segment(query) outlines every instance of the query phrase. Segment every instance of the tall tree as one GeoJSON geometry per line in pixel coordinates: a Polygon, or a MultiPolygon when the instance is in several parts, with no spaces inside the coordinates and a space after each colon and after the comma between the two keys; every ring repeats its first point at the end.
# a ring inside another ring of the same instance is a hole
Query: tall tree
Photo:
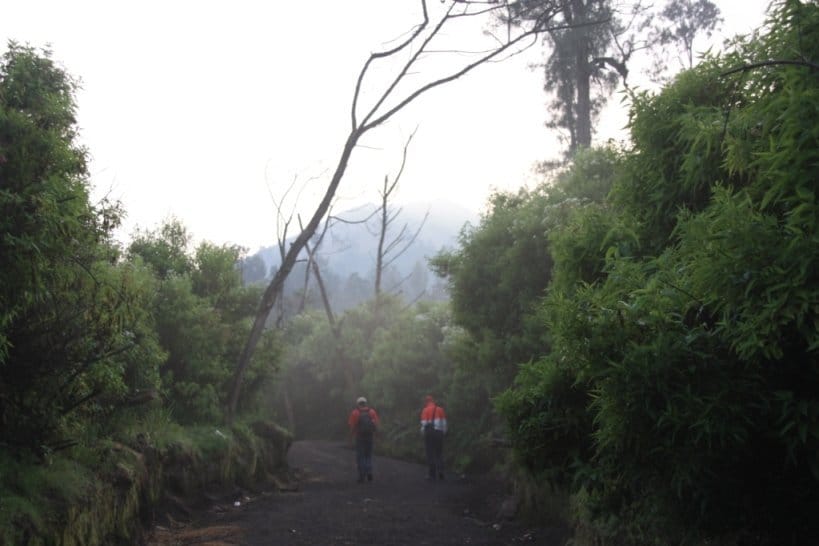
{"type": "MultiPolygon", "coordinates": [[[[453,25],[463,20],[483,17],[489,19],[499,10],[507,7],[508,1],[488,5],[485,1],[451,0],[443,2],[431,16],[427,0],[420,0],[421,20],[397,46],[370,54],[358,76],[352,100],[350,130],[322,199],[311,218],[289,248],[280,266],[264,293],[259,305],[251,332],[236,368],[229,405],[229,420],[233,417],[240,395],[244,374],[263,331],[269,313],[276,303],[283,284],[296,262],[298,257],[324,217],[343,178],[352,155],[362,137],[392,118],[425,93],[460,78],[485,63],[498,60],[529,44],[529,39],[537,36],[548,28],[551,13],[546,13],[529,21],[514,34],[510,33],[505,39],[489,50],[478,53],[443,76],[430,80],[419,80],[416,69],[421,59],[436,52],[431,48],[453,25]],[[380,61],[401,59],[405,54],[396,75],[376,97],[368,108],[362,104],[362,93],[370,68],[380,61]]],[[[456,52],[457,58],[464,52],[456,52]]]]}
{"type": "Polygon", "coordinates": [[[698,34],[704,33],[709,38],[715,29],[722,21],[718,7],[709,0],[671,0],[658,15],[663,22],[663,26],[659,30],[658,41],[661,46],[672,45],[678,52],[681,67],[685,69],[693,68],[695,51],[694,46],[694,41],[698,34]]]}
{"type": "Polygon", "coordinates": [[[424,217],[421,223],[414,232],[409,232],[409,226],[405,223],[397,233],[390,233],[391,229],[401,213],[401,208],[393,209],[390,205],[390,200],[397,188],[406,165],[408,147],[415,133],[413,132],[407,140],[403,149],[402,161],[398,172],[391,183],[386,175],[380,192],[381,205],[378,211],[378,241],[376,257],[375,282],[375,301],[376,313],[378,310],[383,291],[382,281],[385,270],[407,251],[416,239],[428,216],[428,212],[424,217]]]}
{"type": "Polygon", "coordinates": [[[617,32],[622,32],[622,24],[617,16],[611,0],[571,0],[561,3],[550,0],[521,0],[514,3],[508,15],[513,21],[524,21],[547,12],[552,14],[556,24],[543,37],[550,47],[550,52],[544,64],[545,90],[553,95],[549,110],[553,115],[547,126],[558,129],[564,129],[568,134],[568,147],[567,154],[570,158],[581,147],[591,146],[593,119],[605,102],[605,98],[613,89],[619,75],[626,77],[625,59],[631,52],[624,49],[617,56],[610,50],[617,32]],[[605,69],[608,65],[614,67],[614,71],[605,69]]]}
{"type": "Polygon", "coordinates": [[[240,264],[242,275],[242,279],[245,284],[250,284],[261,283],[265,279],[267,272],[267,267],[262,257],[258,254],[254,254],[254,255],[243,258],[240,264]]]}
{"type": "Polygon", "coordinates": [[[545,85],[547,89],[556,89],[555,99],[549,107],[557,116],[546,125],[555,128],[565,128],[569,134],[569,154],[573,156],[579,147],[591,147],[593,118],[604,104],[604,98],[612,89],[616,81],[616,73],[604,70],[604,64],[596,60],[604,55],[612,40],[612,36],[607,27],[612,24],[612,12],[610,2],[603,0],[571,0],[565,4],[562,12],[567,28],[559,28],[547,33],[553,49],[545,65],[545,85]],[[593,87],[596,82],[600,90],[593,95],[593,87]]]}
{"type": "Polygon", "coordinates": [[[130,366],[155,367],[159,355],[145,346],[151,335],[144,304],[150,289],[144,270],[120,265],[118,251],[111,241],[111,231],[118,222],[118,208],[90,204],[85,151],[76,141],[74,80],[50,58],[50,52],[12,44],[0,60],[0,288],[0,444],[29,447],[40,452],[67,445],[65,437],[78,429],[70,426],[93,409],[103,411],[97,400],[104,394],[111,402],[126,394],[129,386],[124,370],[133,371],[132,377],[147,377],[130,366]],[[132,356],[136,347],[145,348],[140,359],[132,356]]]}
{"type": "Polygon", "coordinates": [[[193,262],[187,251],[191,240],[191,235],[185,226],[178,218],[168,218],[157,230],[138,230],[128,248],[128,253],[131,258],[138,256],[150,267],[160,279],[166,279],[171,276],[188,274],[193,268],[193,262]]]}
{"type": "Polygon", "coordinates": [[[653,18],[657,11],[638,2],[629,6],[615,0],[571,0],[561,3],[550,0],[520,0],[510,5],[510,10],[501,18],[505,22],[527,20],[545,13],[552,13],[555,23],[544,36],[551,50],[544,64],[545,90],[553,96],[548,109],[553,116],[546,124],[552,128],[565,130],[568,134],[567,156],[572,157],[578,149],[591,147],[594,121],[619,81],[625,82],[628,75],[630,62],[637,51],[671,45],[681,47],[693,61],[693,38],[701,32],[711,33],[719,21],[719,9],[709,0],[673,0],[653,18]]]}

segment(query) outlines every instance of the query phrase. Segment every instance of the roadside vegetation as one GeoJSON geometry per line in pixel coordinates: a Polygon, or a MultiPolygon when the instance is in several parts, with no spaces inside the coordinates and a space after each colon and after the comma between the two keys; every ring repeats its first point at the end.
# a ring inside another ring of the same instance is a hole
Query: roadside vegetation
{"type": "Polygon", "coordinates": [[[538,191],[498,197],[478,230],[467,233],[461,250],[438,260],[453,282],[453,311],[485,351],[484,369],[505,368],[515,375],[513,384],[495,399],[500,413],[505,417],[525,490],[536,512],[555,505],[554,497],[563,495],[577,544],[806,544],[819,534],[815,514],[819,506],[819,406],[817,254],[819,238],[816,196],[819,161],[819,68],[819,9],[815,3],[786,2],[776,4],[762,33],[737,40],[729,52],[705,58],[699,65],[679,75],[659,93],[635,93],[629,122],[633,141],[627,149],[594,149],[578,155],[568,169],[538,191]],[[549,273],[527,284],[520,272],[532,272],[531,264],[515,259],[516,250],[539,240],[538,249],[553,263],[549,273]],[[520,317],[510,331],[496,321],[516,316],[503,307],[528,290],[540,295],[513,307],[520,317]],[[491,282],[478,284],[480,276],[490,276],[491,282]]]}
{"type": "MultiPolygon", "coordinates": [[[[85,150],[77,144],[74,97],[76,82],[51,59],[51,53],[11,43],[0,63],[0,307],[0,544],[72,543],[56,537],[76,535],[78,543],[104,543],[107,533],[123,539],[139,534],[140,518],[160,496],[156,484],[136,482],[157,480],[182,458],[254,445],[242,431],[261,416],[254,414],[256,398],[270,385],[280,361],[274,332],[267,333],[249,371],[242,415],[234,427],[224,427],[223,409],[232,370],[260,294],[257,288],[242,286],[236,264],[241,250],[204,243],[192,250],[185,227],[172,219],[154,232],[138,233],[125,249],[111,237],[123,212],[115,202],[90,203],[85,150]],[[87,508],[95,517],[80,515],[87,508]]],[[[217,470],[201,473],[219,483],[217,470]]]]}
{"type": "MultiPolygon", "coordinates": [[[[819,231],[816,192],[819,170],[819,6],[788,0],[773,6],[766,27],[681,73],[656,93],[631,91],[630,144],[590,148],[579,145],[565,165],[546,171],[541,186],[492,196],[478,224],[464,226],[456,248],[441,250],[429,265],[448,284],[450,301],[405,301],[397,294],[373,289],[373,299],[336,315],[305,288],[297,313],[270,317],[242,374],[235,373],[258,315],[264,286],[242,282],[243,248],[206,242],[193,246],[187,228],[174,218],[121,244],[112,236],[124,212],[116,202],[91,203],[86,150],[77,144],[73,79],[44,51],[11,43],[0,64],[0,544],[97,544],[133,541],[166,492],[186,496],[226,487],[275,483],[292,438],[344,440],[346,418],[356,397],[365,394],[383,422],[377,450],[413,460],[422,455],[417,415],[425,394],[433,394],[446,408],[452,427],[444,450],[453,473],[500,471],[511,479],[529,517],[562,522],[574,530],[573,545],[803,545],[819,534],[819,302],[819,231]]],[[[305,274],[319,275],[320,240],[312,239],[305,274]]]]}

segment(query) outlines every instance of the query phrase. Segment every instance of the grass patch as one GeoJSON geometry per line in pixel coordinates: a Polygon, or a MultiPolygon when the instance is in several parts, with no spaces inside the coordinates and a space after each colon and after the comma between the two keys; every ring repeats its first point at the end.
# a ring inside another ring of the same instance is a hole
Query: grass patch
{"type": "Polygon", "coordinates": [[[168,412],[155,412],[119,430],[113,439],[98,440],[91,445],[78,445],[50,456],[44,461],[33,456],[13,455],[0,449],[0,544],[81,544],[94,545],[137,541],[141,532],[142,518],[168,494],[192,501],[239,486],[248,489],[277,483],[274,473],[286,463],[286,450],[292,438],[286,431],[271,423],[237,424],[231,427],[213,426],[183,427],[171,421],[168,412]]]}
{"type": "Polygon", "coordinates": [[[17,458],[0,451],[0,544],[21,544],[26,536],[41,534],[58,520],[66,508],[82,499],[93,486],[95,477],[90,470],[74,460],[61,456],[53,456],[44,464],[30,457],[21,456],[17,458]]]}

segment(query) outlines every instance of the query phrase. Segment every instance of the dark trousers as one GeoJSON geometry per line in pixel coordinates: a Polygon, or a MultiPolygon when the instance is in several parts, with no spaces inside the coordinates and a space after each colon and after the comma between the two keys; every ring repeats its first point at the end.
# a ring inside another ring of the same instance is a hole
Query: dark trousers
{"type": "Polygon", "coordinates": [[[429,472],[430,479],[443,478],[443,431],[433,431],[425,432],[424,436],[426,456],[429,472]]]}
{"type": "Polygon", "coordinates": [[[357,436],[355,445],[356,449],[356,459],[359,479],[363,480],[367,476],[372,474],[373,437],[369,436],[365,437],[361,436],[357,436]]]}

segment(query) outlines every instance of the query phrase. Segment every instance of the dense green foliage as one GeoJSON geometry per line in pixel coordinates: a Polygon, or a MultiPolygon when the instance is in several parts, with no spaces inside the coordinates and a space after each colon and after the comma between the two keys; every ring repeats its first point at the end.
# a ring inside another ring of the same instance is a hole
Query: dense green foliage
{"type": "Polygon", "coordinates": [[[84,420],[109,412],[116,403],[137,390],[154,387],[160,355],[145,304],[152,291],[151,275],[137,265],[120,262],[109,235],[118,220],[117,208],[89,204],[84,151],[75,143],[73,81],[44,54],[12,44],[0,63],[0,251],[3,265],[0,282],[0,442],[41,453],[66,444],[84,420]]]}
{"type": "MultiPolygon", "coordinates": [[[[0,541],[14,543],[58,532],[68,510],[90,491],[110,493],[124,454],[156,445],[171,445],[175,440],[158,438],[162,430],[174,430],[177,439],[188,433],[175,424],[208,426],[221,425],[235,362],[246,339],[261,289],[243,287],[238,265],[241,249],[203,243],[191,254],[188,235],[183,225],[170,220],[156,232],[138,233],[125,254],[112,237],[121,213],[117,203],[91,203],[85,152],[76,142],[74,80],[52,60],[49,52],[12,44],[0,60],[0,336],[0,529],[0,541]]],[[[245,419],[258,414],[258,394],[270,386],[280,346],[272,333],[265,336],[248,371],[242,404],[245,419]]],[[[130,525],[138,525],[139,501],[130,501],[130,525]]],[[[100,533],[112,531],[101,524],[100,533]]]]}
{"type": "Polygon", "coordinates": [[[498,401],[508,420],[517,458],[533,476],[562,485],[574,496],[578,529],[620,544],[695,544],[714,539],[729,544],[804,544],[819,533],[814,515],[819,507],[819,401],[817,271],[819,231],[815,192],[819,161],[819,71],[819,6],[788,1],[776,8],[766,33],[757,40],[736,43],[735,52],[710,60],[681,75],[658,95],[642,94],[634,100],[631,127],[634,147],[625,154],[610,195],[603,205],[582,208],[549,235],[556,277],[541,310],[549,334],[550,352],[542,358],[524,366],[514,385],[498,401]]]}
{"type": "MultiPolygon", "coordinates": [[[[156,291],[149,310],[155,318],[157,337],[167,356],[160,368],[163,396],[177,421],[184,423],[220,422],[225,408],[235,365],[250,328],[250,321],[261,293],[261,287],[243,287],[240,272],[236,267],[241,255],[241,249],[231,246],[218,246],[205,242],[201,243],[192,255],[189,249],[190,237],[185,228],[176,220],[169,220],[157,232],[138,233],[127,250],[131,260],[148,265],[158,277],[156,291]]],[[[260,391],[270,384],[278,351],[274,332],[269,332],[265,336],[245,377],[246,385],[243,403],[246,408],[254,408],[260,391]]]]}
{"type": "Polygon", "coordinates": [[[495,372],[477,363],[479,349],[466,330],[453,324],[449,306],[440,302],[419,302],[408,306],[398,298],[382,297],[377,306],[374,301],[346,311],[338,320],[338,331],[334,332],[323,313],[305,313],[288,323],[282,336],[286,344],[283,356],[283,370],[271,403],[280,421],[289,423],[298,438],[324,438],[343,439],[348,436],[346,421],[357,397],[365,395],[381,417],[382,427],[377,440],[377,452],[421,461],[424,455],[418,417],[426,394],[432,394],[445,409],[452,424],[446,443],[445,455],[452,469],[474,471],[490,469],[499,462],[499,453],[491,442],[501,426],[488,400],[499,389],[495,372]],[[348,373],[355,390],[347,389],[348,373]]]}
{"type": "Polygon", "coordinates": [[[440,253],[432,263],[439,274],[458,279],[452,286],[452,303],[455,320],[460,324],[482,345],[481,352],[486,354],[484,365],[490,366],[503,372],[507,366],[525,360],[534,348],[525,346],[530,338],[525,335],[524,315],[534,306],[548,281],[551,262],[545,242],[548,228],[543,219],[543,209],[547,206],[548,196],[540,192],[530,193],[522,190],[516,195],[503,193],[494,195],[490,203],[491,212],[484,216],[479,227],[462,231],[460,242],[461,250],[455,253],[440,253]]]}
{"type": "MultiPolygon", "coordinates": [[[[299,437],[342,438],[355,397],[365,395],[383,418],[379,449],[414,458],[422,454],[417,417],[424,394],[434,394],[447,410],[453,427],[445,452],[458,469],[488,468],[502,458],[491,444],[505,434],[530,492],[538,487],[568,498],[576,544],[802,545],[819,532],[819,368],[819,232],[816,187],[819,171],[819,6],[787,0],[776,8],[764,33],[680,75],[660,93],[633,95],[630,148],[580,149],[567,168],[536,189],[494,195],[479,225],[462,230],[458,249],[442,252],[432,260],[433,269],[450,284],[451,305],[384,297],[333,317],[313,311],[285,315],[282,334],[266,331],[245,374],[240,408],[245,416],[277,413],[299,437]]],[[[221,428],[234,370],[259,301],[261,288],[242,284],[242,249],[203,242],[193,249],[186,227],[172,219],[154,231],[138,232],[124,252],[111,237],[121,212],[116,204],[90,203],[84,150],[76,144],[72,79],[43,52],[12,44],[0,64],[0,468],[13,470],[0,475],[0,527],[34,532],[51,524],[41,504],[73,505],[97,474],[117,475],[117,454],[141,441],[207,458],[230,452],[221,428]]],[[[264,277],[264,264],[245,262],[247,278],[264,277]]],[[[251,435],[240,423],[229,434],[251,435]]]]}
{"type": "Polygon", "coordinates": [[[300,438],[343,438],[347,436],[346,420],[358,396],[365,395],[381,416],[383,426],[379,440],[381,450],[414,457],[421,453],[418,419],[424,396],[432,393],[451,407],[449,391],[452,375],[452,363],[445,350],[458,330],[451,329],[448,308],[441,303],[420,303],[407,308],[399,299],[382,296],[377,307],[371,302],[344,312],[338,334],[334,333],[322,314],[305,314],[293,320],[286,328],[285,335],[288,345],[284,359],[286,363],[274,404],[285,418],[288,410],[283,404],[288,403],[293,412],[291,425],[300,438]],[[345,373],[350,373],[356,392],[347,392],[345,373]]]}
{"type": "MultiPolygon", "coordinates": [[[[573,169],[559,173],[553,183],[528,191],[522,190],[514,194],[498,193],[490,201],[490,207],[478,226],[465,228],[461,233],[459,250],[440,253],[431,261],[436,273],[446,278],[451,290],[451,304],[454,322],[463,329],[448,346],[447,354],[453,360],[454,374],[450,391],[453,403],[475,418],[460,424],[474,441],[460,444],[464,457],[482,457],[480,447],[474,440],[487,437],[496,440],[504,434],[504,428],[489,400],[507,388],[518,372],[520,364],[538,359],[548,351],[548,335],[538,307],[554,272],[569,265],[553,263],[549,235],[557,226],[565,224],[579,210],[598,211],[612,183],[612,174],[620,159],[616,149],[582,150],[577,154],[573,169]]],[[[593,271],[601,260],[593,250],[578,248],[571,264],[593,271]]],[[[502,458],[497,451],[492,458],[496,462],[502,458]]],[[[539,445],[541,441],[533,437],[532,442],[539,445]]]]}

